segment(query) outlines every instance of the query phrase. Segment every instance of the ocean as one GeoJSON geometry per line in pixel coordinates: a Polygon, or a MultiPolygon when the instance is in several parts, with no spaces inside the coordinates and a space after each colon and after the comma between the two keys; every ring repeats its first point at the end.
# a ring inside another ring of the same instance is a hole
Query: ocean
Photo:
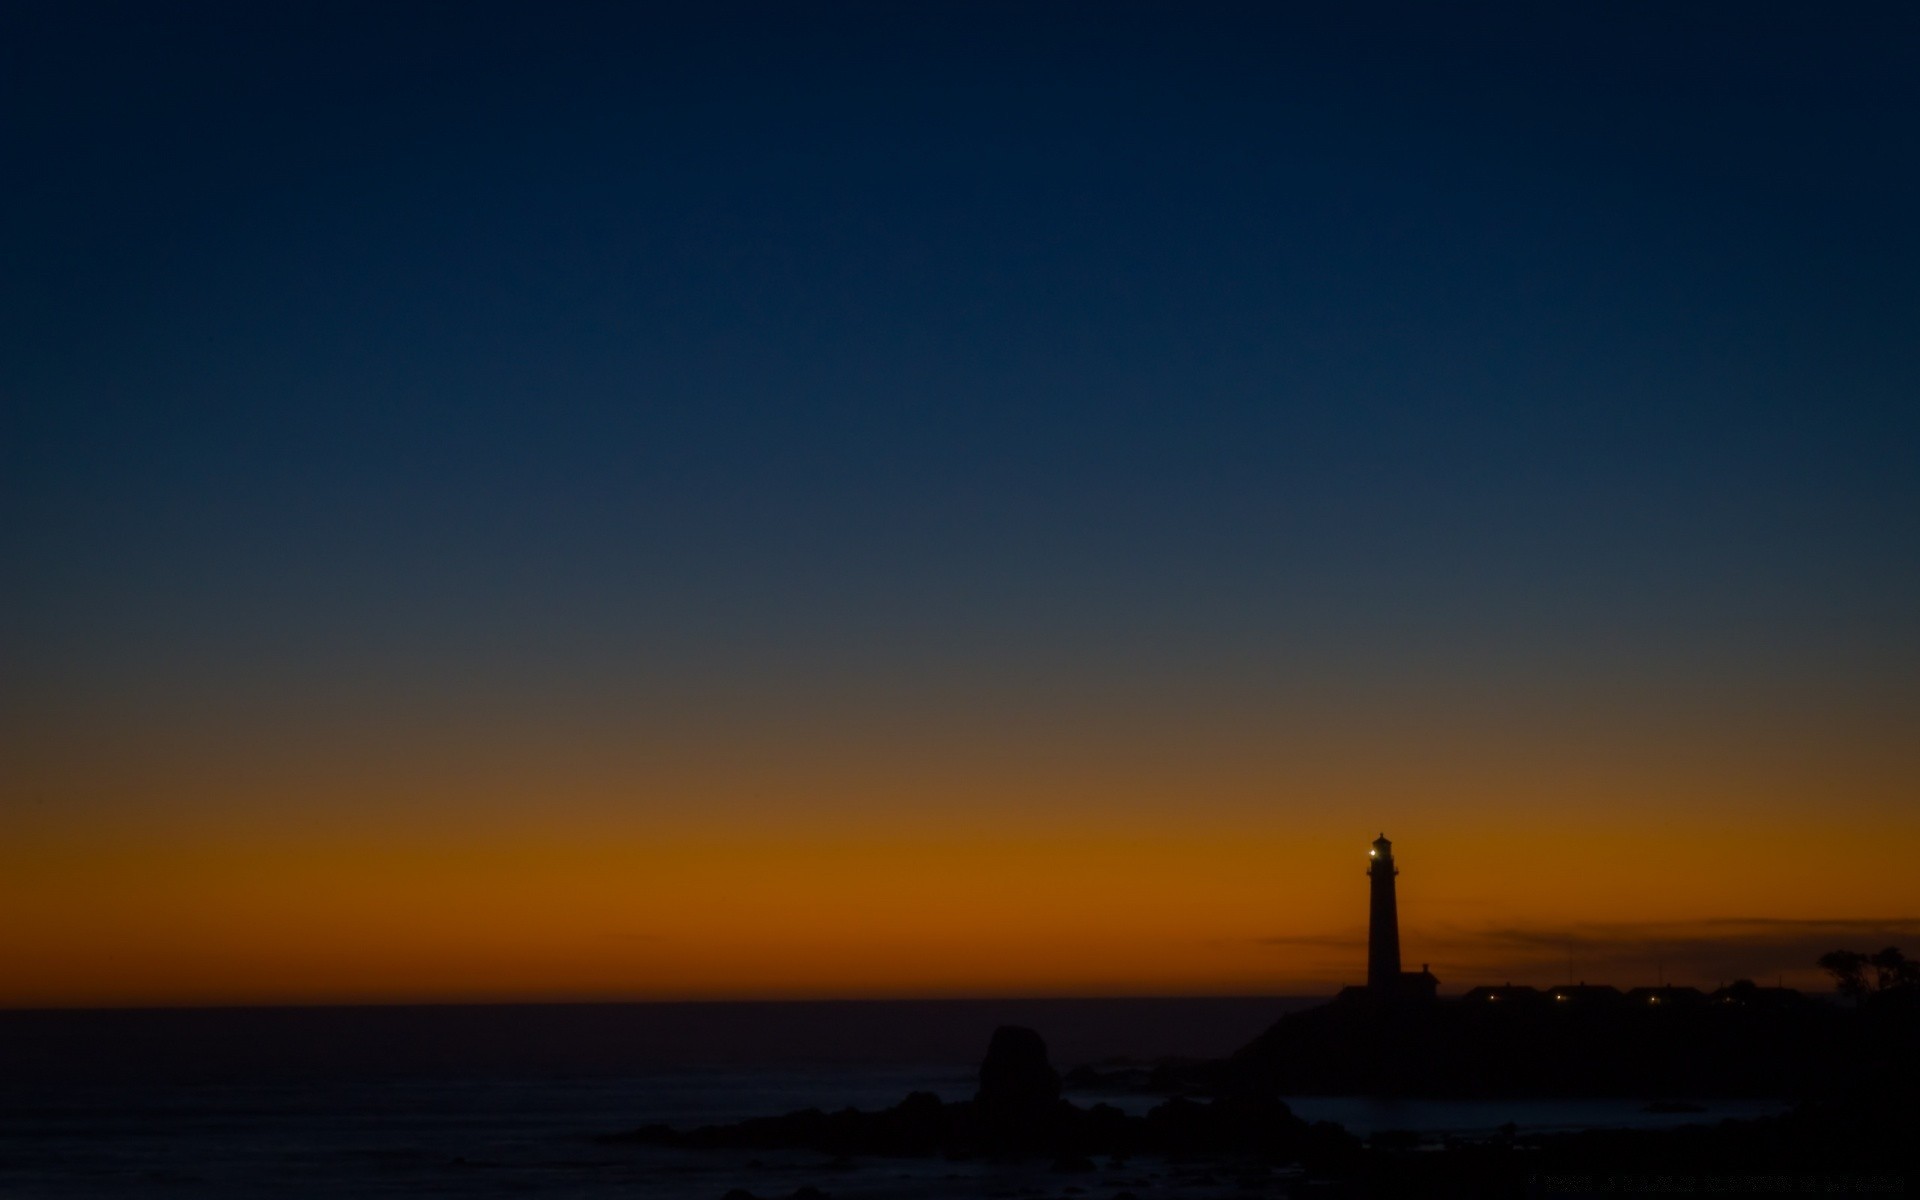
{"type": "MultiPolygon", "coordinates": [[[[1232,1189],[1196,1167],[1110,1163],[1098,1178],[1065,1180],[1034,1167],[914,1160],[833,1161],[817,1154],[689,1152],[604,1143],[597,1136],[656,1122],[689,1127],[808,1108],[887,1107],[916,1089],[965,1100],[992,1029],[1011,1022],[1040,1030],[1058,1067],[1230,1054],[1286,1011],[1319,1002],[1308,997],[884,1002],[540,1005],[0,1012],[0,1197],[657,1197],[661,1200],[717,1200],[736,1187],[773,1200],[809,1187],[840,1200],[1174,1191],[1189,1198],[1232,1189]]],[[[1647,1114],[1634,1100],[1416,1101],[1347,1097],[1294,1098],[1300,1116],[1336,1120],[1362,1135],[1384,1128],[1471,1135],[1511,1121],[1525,1129],[1668,1124],[1771,1112],[1767,1103],[1716,1103],[1704,1115],[1647,1114]]],[[[1073,1095],[1142,1112],[1155,1096],[1073,1095]]]]}

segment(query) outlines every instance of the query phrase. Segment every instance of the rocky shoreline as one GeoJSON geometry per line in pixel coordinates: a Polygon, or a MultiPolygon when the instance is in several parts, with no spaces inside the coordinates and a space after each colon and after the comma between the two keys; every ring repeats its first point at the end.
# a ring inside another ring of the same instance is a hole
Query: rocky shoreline
{"type": "MultiPolygon", "coordinates": [[[[1521,1136],[1512,1128],[1488,1137],[1432,1140],[1381,1131],[1363,1140],[1335,1123],[1303,1121],[1259,1077],[1212,1065],[1208,1073],[1217,1090],[1205,1099],[1176,1094],[1137,1116],[1105,1103],[1082,1107],[1062,1098],[1062,1080],[1037,1032],[1004,1026],[993,1035],[972,1100],[948,1102],[922,1091],[887,1109],[795,1112],[685,1130],[657,1124],[602,1136],[602,1142],[702,1151],[801,1151],[823,1155],[849,1169],[860,1160],[918,1158],[960,1163],[1025,1164],[1035,1181],[1000,1192],[1005,1195],[1083,1194],[1095,1187],[1114,1197],[1161,1191],[1193,1198],[1215,1195],[1577,1195],[1642,1190],[1660,1180],[1668,1191],[1737,1191],[1753,1194],[1900,1192],[1912,1186],[1920,1140],[1920,1093],[1906,1059],[1867,1065],[1834,1094],[1780,1116],[1656,1130],[1600,1130],[1521,1136]]],[[[1074,1074],[1076,1083],[1138,1089],[1143,1081],[1133,1071],[1074,1074]]],[[[828,1200],[816,1187],[792,1200],[828,1200]]],[[[750,1200],[743,1189],[730,1200],[750,1200]]]]}

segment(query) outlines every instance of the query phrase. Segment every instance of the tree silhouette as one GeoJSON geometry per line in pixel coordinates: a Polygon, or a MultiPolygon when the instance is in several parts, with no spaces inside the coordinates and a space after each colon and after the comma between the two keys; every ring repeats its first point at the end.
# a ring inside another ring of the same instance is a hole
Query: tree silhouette
{"type": "Polygon", "coordinates": [[[1863,1001],[1872,989],[1866,977],[1869,956],[1854,951],[1836,950],[1821,956],[1817,964],[1834,977],[1836,989],[1841,996],[1856,1002],[1863,1001]]]}
{"type": "Polygon", "coordinates": [[[1920,985],[1920,962],[1909,962],[1897,947],[1887,947],[1871,956],[1869,961],[1876,973],[1877,990],[1883,992],[1920,985]]]}
{"type": "Polygon", "coordinates": [[[1840,995],[1856,1002],[1862,1002],[1875,995],[1920,993],[1920,962],[1908,961],[1898,947],[1887,947],[1871,955],[1849,950],[1836,950],[1821,956],[1817,964],[1835,978],[1836,989],[1840,995]]]}

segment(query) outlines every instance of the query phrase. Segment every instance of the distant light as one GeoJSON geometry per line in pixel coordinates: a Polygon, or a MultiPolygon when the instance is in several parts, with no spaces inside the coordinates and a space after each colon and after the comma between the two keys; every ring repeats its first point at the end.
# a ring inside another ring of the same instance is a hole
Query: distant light
{"type": "Polygon", "coordinates": [[[1369,850],[1369,856],[1373,857],[1377,856],[1377,850],[1369,850]]]}
{"type": "Polygon", "coordinates": [[[1565,1001],[1567,998],[1565,994],[1556,994],[1554,998],[1558,1001],[1565,1001]]]}

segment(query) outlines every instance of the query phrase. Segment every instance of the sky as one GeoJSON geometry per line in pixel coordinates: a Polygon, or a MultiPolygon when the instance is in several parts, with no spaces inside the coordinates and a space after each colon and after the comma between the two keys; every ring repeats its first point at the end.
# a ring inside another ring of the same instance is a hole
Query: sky
{"type": "Polygon", "coordinates": [[[1446,992],[1492,981],[1784,979],[1817,988],[1820,951],[1920,942],[1920,375],[1920,15],[1909,5],[1654,4],[106,4],[17,0],[0,11],[0,554],[0,1006],[519,999],[1315,992],[1362,979],[1366,846],[1383,829],[1397,844],[1406,966],[1429,962],[1446,992]]]}

